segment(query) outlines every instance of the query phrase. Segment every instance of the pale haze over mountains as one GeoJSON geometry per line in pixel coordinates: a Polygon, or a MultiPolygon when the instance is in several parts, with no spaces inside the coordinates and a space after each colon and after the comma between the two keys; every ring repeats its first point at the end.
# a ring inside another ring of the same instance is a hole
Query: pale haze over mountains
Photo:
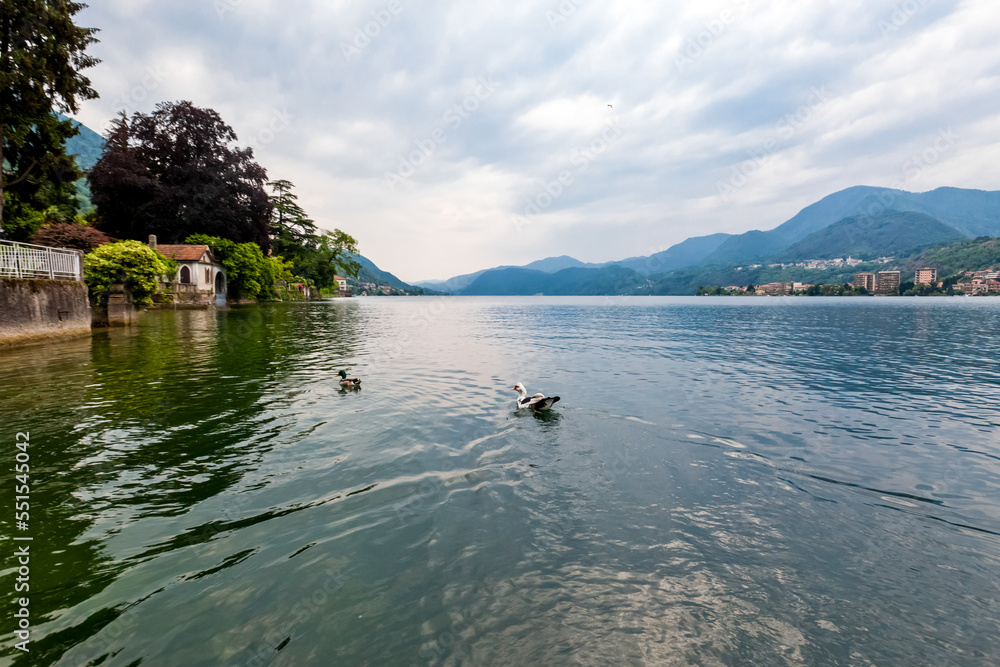
{"type": "Polygon", "coordinates": [[[680,0],[670,3],[527,0],[510,3],[435,3],[379,0],[352,2],[253,0],[105,0],[80,12],[79,24],[102,29],[91,52],[103,62],[87,72],[102,98],[85,103],[76,118],[98,131],[119,112],[151,111],[159,101],[185,100],[218,110],[273,178],[294,181],[303,208],[324,228],[341,228],[358,238],[363,254],[407,281],[447,277],[564,254],[592,264],[662,252],[689,238],[770,229],[825,196],[858,184],[926,192],[945,185],[994,191],[1000,182],[1000,90],[995,82],[1000,63],[996,5],[978,0],[801,2],[744,0],[680,0]]]}

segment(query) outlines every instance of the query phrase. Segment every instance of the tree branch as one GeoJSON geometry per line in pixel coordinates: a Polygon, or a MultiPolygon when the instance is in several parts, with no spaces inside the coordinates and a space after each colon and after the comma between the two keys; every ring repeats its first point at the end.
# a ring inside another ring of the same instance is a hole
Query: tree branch
{"type": "Polygon", "coordinates": [[[32,169],[38,164],[38,160],[34,160],[22,174],[21,176],[11,181],[3,181],[0,184],[0,190],[16,185],[26,179],[29,175],[32,169]]]}

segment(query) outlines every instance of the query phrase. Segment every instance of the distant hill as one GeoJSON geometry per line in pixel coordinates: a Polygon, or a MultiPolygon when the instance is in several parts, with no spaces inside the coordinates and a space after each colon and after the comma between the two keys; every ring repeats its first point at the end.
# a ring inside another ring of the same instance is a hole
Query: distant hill
{"type": "MultiPolygon", "coordinates": [[[[79,130],[79,134],[66,140],[66,154],[75,156],[78,167],[83,171],[87,171],[93,167],[103,153],[105,141],[101,135],[73,119],[74,126],[79,130]]],[[[69,118],[60,114],[58,118],[65,120],[69,118]]]]}
{"type": "Polygon", "coordinates": [[[871,216],[865,215],[848,217],[813,233],[793,244],[772,258],[774,262],[798,262],[809,259],[828,259],[852,257],[856,259],[875,259],[882,256],[898,257],[911,254],[926,247],[954,242],[966,237],[960,231],[926,214],[914,212],[884,211],[871,216]]]}
{"type": "Polygon", "coordinates": [[[699,264],[732,235],[718,232],[717,234],[689,238],[682,242],[674,245],[666,250],[647,256],[633,257],[611,263],[638,271],[645,274],[650,274],[680,269],[699,264]]]}
{"type": "Polygon", "coordinates": [[[855,186],[830,195],[805,208],[788,221],[769,231],[753,231],[729,238],[701,263],[724,266],[752,263],[768,259],[809,235],[845,218],[866,214],[877,214],[887,210],[924,213],[956,229],[967,236],[988,235],[1000,235],[1000,191],[987,191],[952,188],[942,188],[924,193],[913,193],[900,190],[867,186],[855,186]]]}
{"type": "Polygon", "coordinates": [[[540,293],[548,295],[614,295],[631,293],[646,281],[635,270],[613,265],[597,269],[573,267],[550,273],[522,268],[512,268],[496,269],[485,272],[459,293],[465,295],[532,295],[540,293]]]}
{"type": "MultiPolygon", "coordinates": [[[[414,282],[414,285],[427,289],[431,289],[449,293],[457,294],[480,276],[492,269],[484,269],[473,273],[456,276],[446,280],[427,280],[414,282]]],[[[500,268],[508,268],[506,267],[497,267],[500,268]]]]}
{"type": "MultiPolygon", "coordinates": [[[[73,155],[78,168],[82,171],[87,172],[94,166],[104,151],[104,140],[99,134],[82,124],[61,114],[56,115],[62,120],[71,120],[79,131],[79,134],[67,140],[65,146],[67,155],[73,155]]],[[[92,196],[88,181],[85,176],[76,181],[76,196],[80,204],[80,211],[85,214],[94,209],[91,201],[92,196]]]]}
{"type": "Polygon", "coordinates": [[[703,264],[725,266],[752,263],[768,258],[809,235],[841,219],[864,212],[864,204],[875,194],[883,190],[866,186],[857,186],[834,193],[803,209],[788,221],[769,231],[754,230],[726,239],[717,250],[704,259],[703,264]]]}
{"type": "Polygon", "coordinates": [[[567,268],[600,268],[607,265],[607,263],[598,264],[586,263],[566,255],[562,255],[557,257],[551,257],[532,262],[519,268],[541,271],[547,273],[554,273],[567,268]]]}
{"type": "Polygon", "coordinates": [[[414,285],[426,288],[455,294],[459,293],[488,271],[516,268],[538,271],[546,273],[553,273],[566,268],[601,268],[607,264],[597,264],[585,263],[566,255],[555,257],[550,257],[532,262],[526,265],[516,267],[508,265],[504,265],[482,270],[472,273],[455,276],[446,280],[430,280],[416,281],[414,285]]]}
{"type": "Polygon", "coordinates": [[[1000,269],[1000,238],[982,237],[925,250],[897,262],[898,268],[906,274],[910,274],[920,267],[932,267],[938,269],[938,276],[942,279],[964,270],[993,270],[1000,269]]]}
{"type": "Polygon", "coordinates": [[[348,257],[360,263],[361,267],[357,280],[350,278],[349,283],[356,285],[361,282],[369,282],[380,286],[385,285],[401,290],[411,292],[422,292],[422,288],[403,282],[391,273],[382,270],[369,259],[361,255],[355,255],[348,252],[348,257]]]}
{"type": "Polygon", "coordinates": [[[929,192],[913,194],[912,198],[919,211],[926,213],[957,229],[968,237],[989,236],[1000,236],[1000,192],[943,187],[929,192]]]}

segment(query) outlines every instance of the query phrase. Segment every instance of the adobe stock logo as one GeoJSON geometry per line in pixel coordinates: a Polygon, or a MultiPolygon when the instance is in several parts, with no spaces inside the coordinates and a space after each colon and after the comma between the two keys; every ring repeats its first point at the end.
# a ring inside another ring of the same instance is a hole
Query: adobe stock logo
{"type": "MultiPolygon", "coordinates": [[[[158,64],[147,67],[144,75],[140,82],[127,90],[111,103],[115,114],[123,113],[128,116],[137,111],[139,106],[147,100],[166,78],[166,71],[158,64]]],[[[112,130],[115,122],[109,120],[102,128],[105,134],[112,130]]]]}
{"type": "Polygon", "coordinates": [[[460,101],[453,104],[445,110],[442,116],[442,124],[432,130],[429,135],[422,139],[414,141],[416,147],[407,154],[399,157],[396,172],[386,171],[384,175],[387,187],[392,191],[415,173],[417,169],[427,162],[441,144],[449,140],[445,127],[456,130],[486,101],[493,95],[500,83],[495,81],[492,74],[481,76],[477,79],[472,92],[460,101]]]}
{"type": "Polygon", "coordinates": [[[296,116],[289,113],[286,108],[282,110],[273,109],[269,120],[266,125],[259,130],[250,140],[247,147],[258,150],[266,146],[274,141],[276,137],[290,127],[296,116]]]}
{"type": "MultiPolygon", "coordinates": [[[[771,135],[764,143],[755,148],[747,149],[748,159],[731,167],[731,172],[728,181],[719,180],[716,184],[718,193],[722,200],[728,202],[730,197],[747,184],[751,178],[759,172],[782,147],[781,141],[771,135]]],[[[809,124],[819,110],[832,99],[832,95],[824,86],[818,87],[813,86],[810,90],[805,102],[794,111],[786,114],[775,123],[773,130],[781,139],[790,140],[809,124]]]]}
{"type": "MultiPolygon", "coordinates": [[[[576,182],[576,175],[569,169],[563,169],[551,180],[543,180],[543,187],[533,196],[525,199],[523,214],[514,214],[513,219],[515,229],[519,232],[531,223],[532,219],[541,214],[554,204],[559,197],[576,182]]],[[[624,133],[626,127],[616,118],[606,123],[600,134],[592,138],[584,147],[576,149],[571,156],[571,164],[575,166],[577,174],[581,174],[587,170],[592,162],[600,158],[607,150],[615,145],[624,133]]]]}
{"type": "Polygon", "coordinates": [[[888,20],[879,20],[878,27],[883,38],[899,31],[925,6],[933,0],[905,0],[904,2],[893,5],[893,11],[888,20]]]}

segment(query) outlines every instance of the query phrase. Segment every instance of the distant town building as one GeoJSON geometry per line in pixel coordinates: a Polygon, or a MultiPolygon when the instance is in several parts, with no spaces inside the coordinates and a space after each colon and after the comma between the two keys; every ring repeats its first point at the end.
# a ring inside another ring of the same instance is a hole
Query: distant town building
{"type": "Polygon", "coordinates": [[[915,273],[914,284],[922,284],[930,286],[933,286],[937,284],[937,269],[933,268],[918,268],[915,273]]]}
{"type": "Polygon", "coordinates": [[[898,295],[900,292],[900,271],[882,271],[877,273],[876,293],[880,295],[898,295]]]}
{"type": "Polygon", "coordinates": [[[343,277],[335,275],[335,279],[337,283],[338,287],[338,296],[343,297],[349,297],[353,296],[352,292],[349,286],[348,287],[347,279],[343,277]]]}
{"type": "Polygon", "coordinates": [[[863,272],[855,274],[853,283],[855,288],[863,288],[870,292],[875,292],[876,278],[874,273],[863,272]]]}
{"type": "Polygon", "coordinates": [[[979,295],[1000,292],[1000,281],[975,279],[971,282],[959,282],[954,285],[955,291],[964,293],[970,295],[979,295]]]}
{"type": "Polygon", "coordinates": [[[789,282],[775,282],[761,285],[757,288],[757,295],[762,293],[768,296],[791,295],[793,288],[793,283],[789,282]]]}

